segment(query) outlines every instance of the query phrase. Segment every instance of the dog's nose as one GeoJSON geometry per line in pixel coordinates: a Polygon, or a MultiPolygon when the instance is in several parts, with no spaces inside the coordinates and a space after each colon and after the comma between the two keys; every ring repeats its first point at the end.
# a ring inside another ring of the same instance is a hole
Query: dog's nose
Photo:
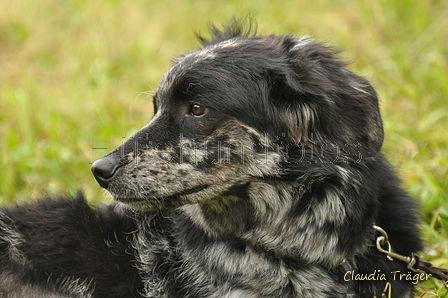
{"type": "Polygon", "coordinates": [[[114,154],[111,154],[100,159],[96,161],[92,164],[91,170],[94,176],[101,187],[106,188],[108,187],[110,181],[114,175],[117,171],[122,165],[119,161],[118,157],[114,154]]]}

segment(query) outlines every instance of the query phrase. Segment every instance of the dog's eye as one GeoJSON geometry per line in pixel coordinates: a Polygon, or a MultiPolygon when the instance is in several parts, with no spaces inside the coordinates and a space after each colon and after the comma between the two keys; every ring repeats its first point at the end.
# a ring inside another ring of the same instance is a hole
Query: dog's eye
{"type": "Polygon", "coordinates": [[[190,108],[190,114],[196,116],[200,116],[206,113],[209,109],[210,108],[203,107],[199,105],[195,104],[192,104],[190,108]]]}

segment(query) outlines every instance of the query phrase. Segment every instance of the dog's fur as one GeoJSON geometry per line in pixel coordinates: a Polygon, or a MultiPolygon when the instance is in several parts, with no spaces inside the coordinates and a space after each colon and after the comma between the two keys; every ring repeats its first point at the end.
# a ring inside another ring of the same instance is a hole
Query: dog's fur
{"type": "Polygon", "coordinates": [[[93,164],[92,170],[98,181],[118,203],[96,208],[89,207],[83,197],[45,199],[34,204],[3,209],[0,214],[0,297],[214,297],[218,298],[293,297],[380,297],[387,281],[391,283],[393,297],[412,297],[413,282],[394,279],[391,272],[408,273],[404,262],[389,260],[374,247],[376,234],[371,225],[379,225],[387,231],[394,250],[405,255],[421,250],[415,202],[400,188],[398,180],[380,152],[383,140],[383,130],[376,93],[368,82],[345,68],[334,49],[307,37],[277,36],[259,36],[235,23],[220,31],[213,26],[211,39],[200,38],[204,47],[195,52],[178,57],[161,81],[154,97],[155,115],[152,121],[121,146],[93,164]],[[358,281],[345,273],[376,274],[375,280],[358,281]],[[384,273],[388,280],[379,277],[384,273]]]}

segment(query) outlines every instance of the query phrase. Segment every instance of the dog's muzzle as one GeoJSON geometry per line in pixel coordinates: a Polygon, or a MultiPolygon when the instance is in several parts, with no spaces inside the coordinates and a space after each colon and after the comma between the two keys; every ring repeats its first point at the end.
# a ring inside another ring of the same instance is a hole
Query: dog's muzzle
{"type": "Polygon", "coordinates": [[[102,187],[107,189],[107,187],[119,168],[123,165],[119,160],[116,154],[111,154],[95,161],[92,165],[91,170],[95,178],[100,185],[102,187]]]}

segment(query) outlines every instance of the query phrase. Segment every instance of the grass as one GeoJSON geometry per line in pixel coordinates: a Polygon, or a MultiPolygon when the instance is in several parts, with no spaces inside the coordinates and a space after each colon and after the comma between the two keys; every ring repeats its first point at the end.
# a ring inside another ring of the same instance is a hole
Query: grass
{"type": "MultiPolygon", "coordinates": [[[[396,167],[406,189],[422,204],[422,229],[426,244],[424,258],[439,266],[447,266],[448,262],[448,85],[448,2],[440,0],[414,1],[410,0],[348,1],[343,0],[285,1],[250,0],[242,2],[231,0],[220,3],[204,0],[189,1],[117,0],[88,1],[76,0],[41,0],[38,5],[26,0],[0,1],[0,204],[5,205],[15,202],[23,202],[49,192],[74,192],[81,187],[91,201],[107,200],[90,173],[90,163],[119,144],[151,119],[152,108],[150,95],[164,72],[169,68],[171,58],[180,53],[194,50],[197,46],[193,30],[206,33],[208,21],[222,23],[233,15],[250,15],[258,20],[260,32],[309,34],[348,50],[342,55],[353,62],[352,69],[370,80],[380,95],[386,130],[385,153],[396,167]]],[[[448,297],[440,282],[432,281],[419,284],[417,297],[448,297]]]]}

